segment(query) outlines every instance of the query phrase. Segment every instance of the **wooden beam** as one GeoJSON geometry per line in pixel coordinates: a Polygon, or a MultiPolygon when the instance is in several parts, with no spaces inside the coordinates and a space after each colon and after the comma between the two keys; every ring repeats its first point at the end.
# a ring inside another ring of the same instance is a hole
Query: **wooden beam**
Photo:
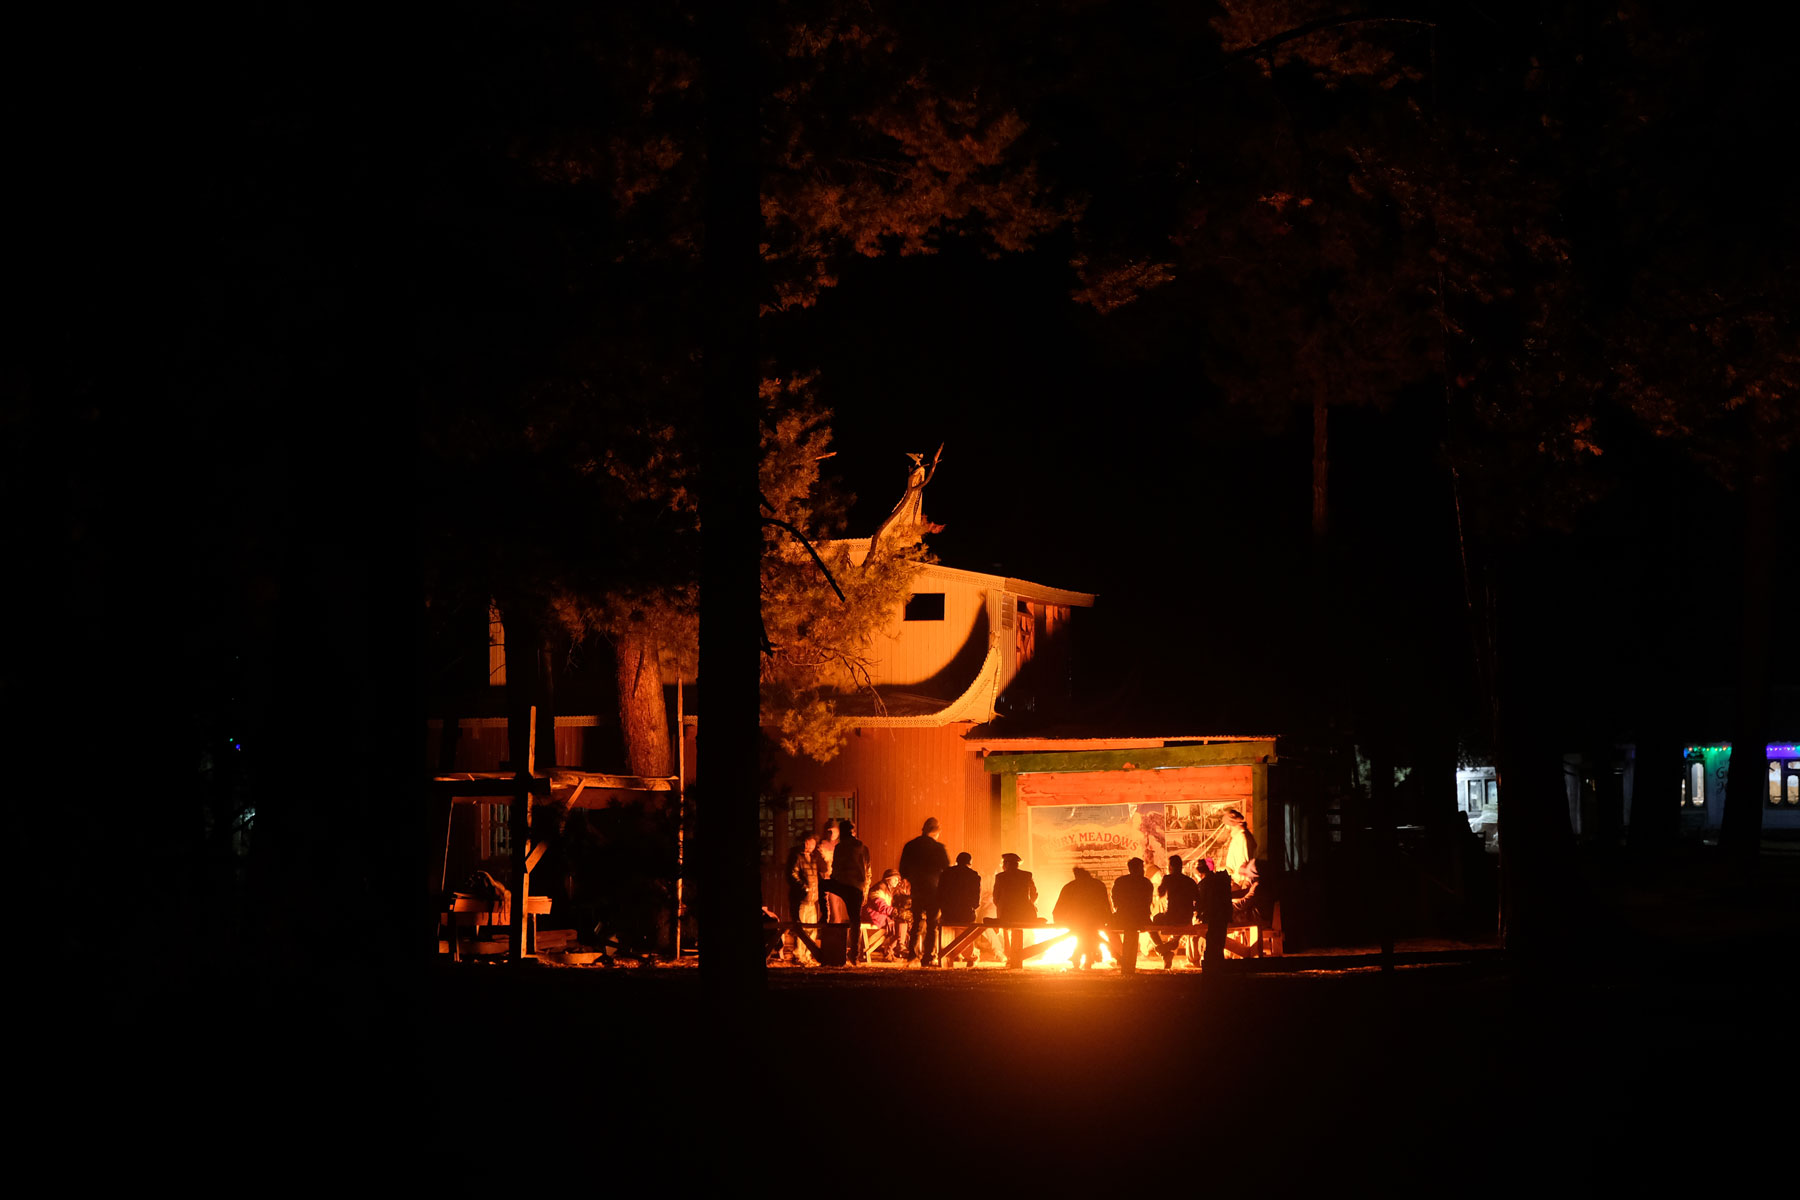
{"type": "Polygon", "coordinates": [[[1016,847],[1016,839],[1022,837],[1024,833],[1020,819],[1018,797],[1018,778],[1016,774],[1008,773],[1001,777],[999,807],[1000,853],[1022,853],[1016,847]]]}
{"type": "Polygon", "coordinates": [[[1259,763],[1250,767],[1252,794],[1250,805],[1250,830],[1257,840],[1258,856],[1267,856],[1274,844],[1274,833],[1270,826],[1268,781],[1269,777],[1268,766],[1259,763]]]}
{"type": "Polygon", "coordinates": [[[1275,744],[1273,740],[1132,750],[1053,752],[1022,754],[992,753],[982,760],[985,771],[1004,775],[1025,772],[1085,771],[1127,771],[1167,767],[1262,763],[1274,761],[1275,744]]]}

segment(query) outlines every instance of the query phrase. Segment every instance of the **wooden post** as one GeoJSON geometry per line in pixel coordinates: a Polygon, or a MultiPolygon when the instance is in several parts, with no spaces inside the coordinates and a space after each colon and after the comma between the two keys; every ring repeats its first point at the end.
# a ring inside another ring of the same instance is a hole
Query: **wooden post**
{"type": "Polygon", "coordinates": [[[1009,771],[1000,776],[1000,827],[1001,853],[1021,853],[1013,842],[1021,833],[1018,809],[1018,777],[1016,773],[1009,771]]]}
{"type": "Polygon", "coordinates": [[[512,851],[513,896],[509,924],[508,963],[517,964],[530,955],[524,943],[529,926],[525,911],[529,893],[528,844],[532,798],[532,786],[536,757],[536,706],[517,706],[509,722],[509,734],[515,753],[516,786],[512,798],[510,816],[512,851]]]}
{"type": "Polygon", "coordinates": [[[681,913],[683,893],[683,875],[685,803],[685,726],[683,680],[678,672],[677,679],[677,718],[675,753],[677,770],[675,803],[676,809],[676,847],[677,855],[673,910],[671,916],[673,961],[679,962],[681,955],[681,913]]]}

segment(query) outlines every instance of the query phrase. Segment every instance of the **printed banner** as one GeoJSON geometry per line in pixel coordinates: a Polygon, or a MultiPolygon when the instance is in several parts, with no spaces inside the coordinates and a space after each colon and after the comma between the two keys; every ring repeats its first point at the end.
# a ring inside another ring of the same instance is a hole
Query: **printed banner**
{"type": "Polygon", "coordinates": [[[1027,809],[1030,856],[1028,863],[1039,891],[1039,911],[1049,914],[1062,887],[1073,878],[1073,867],[1083,867],[1109,887],[1125,870],[1131,857],[1142,857],[1151,879],[1163,874],[1170,854],[1180,855],[1189,867],[1200,858],[1210,858],[1223,867],[1233,836],[1223,814],[1240,801],[1223,800],[1182,803],[1153,803],[1094,805],[1034,805],[1027,809]]]}

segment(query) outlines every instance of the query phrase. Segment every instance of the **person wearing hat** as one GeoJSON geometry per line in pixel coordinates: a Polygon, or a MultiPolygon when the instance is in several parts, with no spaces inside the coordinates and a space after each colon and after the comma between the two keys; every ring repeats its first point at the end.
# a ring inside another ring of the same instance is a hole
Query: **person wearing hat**
{"type": "MultiPolygon", "coordinates": [[[[940,875],[935,892],[941,924],[966,926],[976,923],[976,911],[981,902],[981,876],[971,866],[972,854],[964,850],[958,854],[954,865],[947,867],[940,875]]],[[[972,948],[963,954],[963,961],[972,966],[977,959],[972,948]]],[[[930,945],[936,949],[935,936],[930,945]]]]}
{"type": "Polygon", "coordinates": [[[1139,932],[1150,924],[1154,886],[1145,875],[1145,864],[1142,858],[1134,857],[1127,862],[1127,874],[1118,877],[1112,886],[1111,901],[1114,908],[1118,939],[1115,949],[1123,975],[1135,973],[1139,947],[1139,932]]]}
{"type": "Polygon", "coordinates": [[[893,944],[894,923],[893,892],[901,877],[897,869],[889,868],[869,894],[862,907],[861,914],[861,923],[871,926],[882,939],[880,948],[885,957],[894,958],[897,948],[893,944]]]}
{"type": "MultiPolygon", "coordinates": [[[[1035,905],[1038,895],[1031,872],[1019,869],[1020,855],[1009,852],[1002,855],[1003,869],[994,879],[993,898],[999,923],[1004,926],[1035,923],[1039,920],[1035,905]]],[[[1011,929],[1005,933],[1008,968],[1023,967],[1023,930],[1011,929]]]]}
{"type": "Polygon", "coordinates": [[[924,932],[923,965],[935,967],[939,936],[939,908],[938,885],[940,877],[950,866],[948,854],[940,841],[940,823],[936,817],[928,817],[923,823],[921,835],[907,842],[903,848],[898,873],[906,880],[911,892],[913,918],[907,936],[905,955],[909,961],[919,956],[919,943],[924,932]]]}

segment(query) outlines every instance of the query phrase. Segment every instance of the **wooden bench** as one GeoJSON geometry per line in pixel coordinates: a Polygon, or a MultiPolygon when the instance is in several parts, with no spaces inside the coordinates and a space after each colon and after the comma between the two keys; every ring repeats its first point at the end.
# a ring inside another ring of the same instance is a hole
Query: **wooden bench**
{"type": "MultiPolygon", "coordinates": [[[[985,931],[1058,931],[1055,936],[1021,948],[1016,965],[1038,956],[1067,938],[1074,936],[1072,930],[1043,921],[1036,923],[1004,924],[991,920],[973,925],[959,926],[946,925],[939,928],[961,930],[947,947],[939,947],[939,961],[959,955],[985,931]]],[[[1280,905],[1278,900],[1272,905],[1269,925],[1228,925],[1224,952],[1238,958],[1260,957],[1265,954],[1280,957],[1283,953],[1280,905]]],[[[1150,933],[1177,943],[1185,937],[1204,938],[1204,925],[1153,925],[1134,931],[1150,933]]],[[[1101,931],[1106,941],[1117,947],[1121,937],[1131,930],[1108,926],[1101,931]]]]}
{"type": "MultiPolygon", "coordinates": [[[[1224,951],[1229,956],[1238,958],[1281,957],[1284,952],[1280,902],[1276,901],[1271,905],[1268,925],[1248,924],[1231,924],[1227,926],[1224,951]]],[[[1178,942],[1181,938],[1192,937],[1204,940],[1204,925],[1198,923],[1185,926],[1153,925],[1139,931],[1158,934],[1178,942]]],[[[1116,929],[1109,928],[1108,933],[1125,933],[1122,928],[1116,929]]]]}
{"type": "MultiPolygon", "coordinates": [[[[460,961],[461,929],[468,928],[471,945],[479,944],[478,933],[480,927],[506,923],[497,919],[503,910],[492,902],[476,897],[458,897],[442,908],[439,914],[439,926],[450,926],[449,949],[453,961],[460,961]]],[[[525,901],[525,940],[527,953],[535,948],[536,917],[551,912],[551,899],[546,896],[528,896],[525,901]]]]}

